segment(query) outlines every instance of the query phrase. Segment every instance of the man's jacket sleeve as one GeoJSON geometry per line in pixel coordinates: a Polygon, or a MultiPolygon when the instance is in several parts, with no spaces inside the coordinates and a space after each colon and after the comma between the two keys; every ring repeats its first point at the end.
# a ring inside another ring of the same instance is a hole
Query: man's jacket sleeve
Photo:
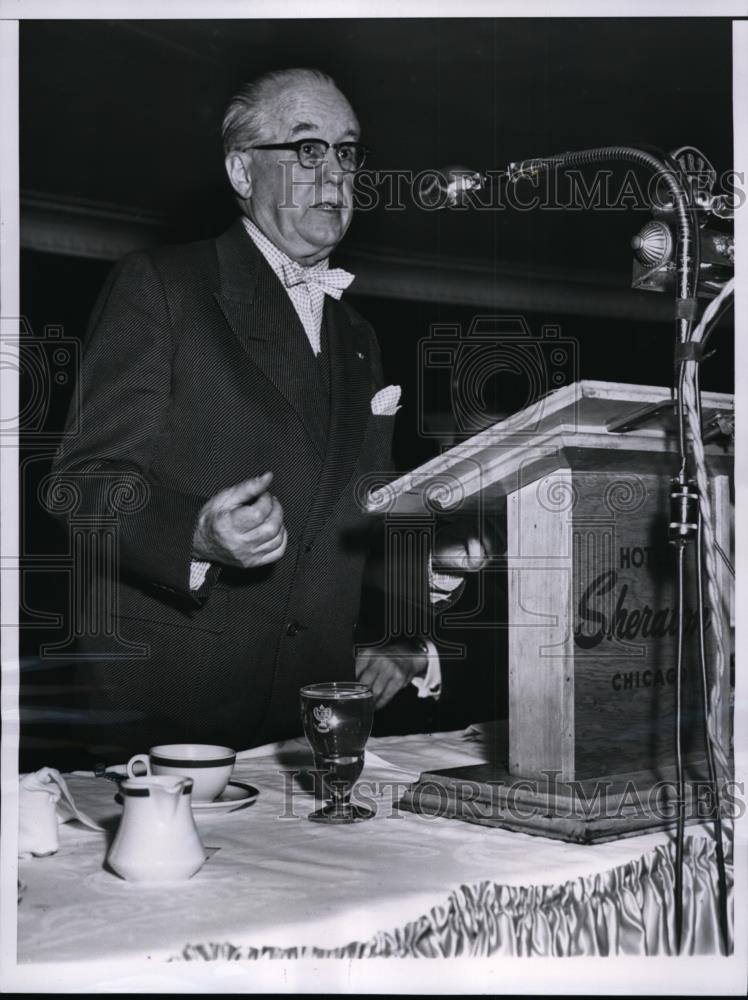
{"type": "Polygon", "coordinates": [[[120,569],[157,589],[180,596],[193,605],[201,603],[210,586],[192,594],[189,583],[192,541],[198,513],[206,499],[159,482],[152,469],[155,448],[169,416],[172,373],[172,328],[166,296],[158,273],[149,256],[139,253],[128,256],[114,269],[94,308],[83,351],[78,394],[80,414],[70,411],[63,443],[53,466],[52,490],[71,490],[76,498],[73,516],[97,519],[117,518],[120,569]]]}

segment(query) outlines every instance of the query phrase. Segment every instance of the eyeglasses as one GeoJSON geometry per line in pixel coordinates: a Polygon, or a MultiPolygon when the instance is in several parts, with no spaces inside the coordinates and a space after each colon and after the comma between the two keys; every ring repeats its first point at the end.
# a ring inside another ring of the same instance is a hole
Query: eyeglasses
{"type": "Polygon", "coordinates": [[[371,150],[363,144],[358,142],[343,142],[331,144],[324,140],[318,139],[303,139],[295,142],[257,145],[245,148],[260,150],[292,150],[296,153],[298,160],[302,167],[309,168],[317,168],[323,163],[330,148],[334,150],[339,166],[343,172],[355,172],[363,166],[366,156],[371,150]]]}

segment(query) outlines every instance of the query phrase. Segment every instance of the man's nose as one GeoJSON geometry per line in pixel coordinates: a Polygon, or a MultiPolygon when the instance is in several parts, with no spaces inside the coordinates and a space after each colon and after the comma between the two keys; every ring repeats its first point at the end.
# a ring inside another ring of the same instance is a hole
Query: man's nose
{"type": "Polygon", "coordinates": [[[339,186],[343,181],[345,173],[340,167],[335,150],[331,147],[328,149],[324,158],[317,169],[317,174],[322,181],[330,181],[339,186]]]}

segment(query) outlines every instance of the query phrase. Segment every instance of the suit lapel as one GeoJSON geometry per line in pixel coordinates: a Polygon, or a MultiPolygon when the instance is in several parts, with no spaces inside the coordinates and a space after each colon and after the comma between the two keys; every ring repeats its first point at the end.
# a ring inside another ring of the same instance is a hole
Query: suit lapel
{"type": "Polygon", "coordinates": [[[343,303],[326,296],[324,314],[330,357],[331,406],[327,453],[317,492],[317,498],[307,526],[307,534],[310,539],[322,528],[348,485],[359,456],[370,412],[371,363],[368,340],[365,328],[353,319],[343,303]]]}
{"type": "Polygon", "coordinates": [[[322,397],[325,392],[317,361],[299,318],[285,290],[244,229],[240,219],[216,241],[218,256],[220,286],[215,297],[229,325],[252,362],[285,398],[297,414],[320,457],[326,454],[327,408],[322,397]]]}
{"type": "Polygon", "coordinates": [[[370,413],[371,363],[366,327],[340,302],[326,295],[324,317],[329,355],[330,399],[329,424],[315,403],[324,389],[318,363],[287,293],[246,232],[240,219],[217,240],[220,286],[215,297],[228,323],[250,360],[282,394],[298,415],[311,441],[324,461],[305,535],[310,539],[324,526],[349,483],[358,459],[370,413]]]}

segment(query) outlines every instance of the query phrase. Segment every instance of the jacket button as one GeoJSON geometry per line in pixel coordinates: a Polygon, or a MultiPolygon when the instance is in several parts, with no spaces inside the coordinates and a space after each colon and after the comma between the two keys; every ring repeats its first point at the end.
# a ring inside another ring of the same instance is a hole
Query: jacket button
{"type": "Polygon", "coordinates": [[[286,631],[287,635],[292,637],[297,635],[299,631],[299,625],[296,621],[291,621],[287,626],[286,631]]]}

